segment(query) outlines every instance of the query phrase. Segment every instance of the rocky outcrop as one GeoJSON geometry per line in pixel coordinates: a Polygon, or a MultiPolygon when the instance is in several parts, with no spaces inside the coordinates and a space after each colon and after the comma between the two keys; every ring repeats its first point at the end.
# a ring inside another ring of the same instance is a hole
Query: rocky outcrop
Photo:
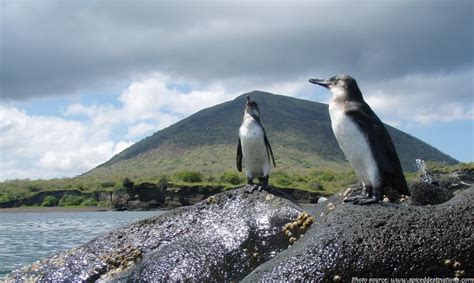
{"type": "Polygon", "coordinates": [[[133,185],[131,185],[127,188],[114,191],[117,196],[112,204],[115,209],[120,210],[146,210],[162,208],[174,208],[182,206],[187,206],[195,204],[213,195],[223,192],[225,188],[216,186],[183,186],[161,185],[146,182],[133,185]]]}
{"type": "MultiPolygon", "coordinates": [[[[114,192],[114,197],[113,208],[119,210],[146,210],[162,208],[173,208],[192,205],[197,203],[211,196],[228,190],[227,188],[216,186],[177,186],[170,184],[162,185],[158,185],[151,183],[144,182],[136,185],[131,185],[127,188],[118,190],[114,192]]],[[[299,203],[316,203],[323,194],[319,192],[311,192],[294,189],[282,188],[277,188],[280,192],[299,203]]]]}
{"type": "Polygon", "coordinates": [[[97,279],[114,281],[139,279],[147,281],[186,280],[208,281],[239,280],[249,273],[256,267],[287,248],[290,240],[281,230],[284,225],[298,218],[301,208],[292,202],[275,194],[264,192],[247,193],[244,187],[210,197],[194,206],[179,208],[157,217],[144,220],[101,236],[82,246],[46,259],[12,273],[8,278],[16,280],[55,281],[92,281],[97,279]]]}
{"type": "Polygon", "coordinates": [[[458,191],[454,191],[451,199],[441,204],[421,206],[409,205],[409,201],[401,204],[383,203],[366,206],[360,206],[342,202],[343,192],[303,212],[298,205],[282,196],[282,192],[251,192],[241,188],[212,196],[193,206],[178,208],[161,216],[141,221],[101,236],[77,248],[40,261],[34,264],[13,272],[8,278],[13,280],[60,281],[182,281],[190,279],[197,281],[282,281],[349,281],[353,277],[474,277],[474,237],[472,231],[474,220],[474,186],[458,191]]]}
{"type": "MultiPolygon", "coordinates": [[[[121,211],[126,210],[145,210],[168,209],[184,206],[193,205],[213,195],[229,190],[230,189],[222,186],[190,185],[157,184],[146,182],[136,184],[130,183],[126,188],[116,189],[112,191],[100,190],[92,192],[86,192],[75,189],[65,190],[45,191],[39,192],[28,197],[16,199],[4,202],[0,202],[0,208],[10,208],[15,207],[41,205],[47,196],[53,196],[58,200],[65,196],[81,196],[85,198],[92,198],[99,202],[101,201],[110,203],[113,209],[121,211]]],[[[323,192],[309,192],[296,189],[281,188],[277,189],[298,203],[316,203],[321,196],[328,196],[323,192]]]]}
{"type": "Polygon", "coordinates": [[[410,185],[411,196],[409,200],[410,205],[434,205],[444,203],[453,197],[455,193],[456,193],[471,186],[474,182],[474,169],[459,169],[453,172],[447,173],[429,172],[431,182],[415,182],[410,185]]]}
{"type": "Polygon", "coordinates": [[[470,187],[443,204],[431,206],[411,206],[387,203],[365,206],[342,203],[342,194],[335,196],[327,201],[324,206],[310,211],[317,219],[315,225],[291,248],[255,269],[244,281],[262,281],[278,280],[291,281],[308,280],[318,282],[334,280],[346,282],[355,277],[361,278],[376,277],[459,277],[466,276],[471,278],[474,274],[474,237],[472,231],[474,220],[474,188],[470,187]]]}

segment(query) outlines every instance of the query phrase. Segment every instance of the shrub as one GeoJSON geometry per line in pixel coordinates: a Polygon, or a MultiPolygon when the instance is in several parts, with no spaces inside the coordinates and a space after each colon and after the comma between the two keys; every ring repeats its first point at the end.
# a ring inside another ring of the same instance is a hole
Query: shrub
{"type": "Polygon", "coordinates": [[[115,185],[115,182],[111,181],[105,181],[107,182],[103,182],[99,185],[103,188],[107,188],[116,186],[115,185]]]}
{"type": "Polygon", "coordinates": [[[127,177],[123,180],[123,184],[122,182],[124,188],[128,189],[132,189],[134,187],[134,183],[127,177]]]}
{"type": "Polygon", "coordinates": [[[233,185],[237,185],[242,183],[243,181],[236,172],[224,172],[220,177],[220,181],[226,183],[232,184],[233,185]]]}
{"type": "Polygon", "coordinates": [[[79,205],[84,206],[97,206],[98,204],[98,203],[95,199],[91,198],[89,198],[85,200],[79,205]]]}
{"type": "Polygon", "coordinates": [[[209,176],[204,180],[211,183],[216,182],[216,177],[213,176],[209,176]]]}
{"type": "Polygon", "coordinates": [[[291,177],[285,172],[275,172],[274,174],[270,176],[270,180],[271,180],[277,185],[287,187],[292,185],[293,181],[291,177]]]}
{"type": "Polygon", "coordinates": [[[85,199],[85,198],[81,196],[65,195],[59,201],[59,206],[63,207],[64,206],[79,206],[85,199]]]}
{"type": "Polygon", "coordinates": [[[162,175],[159,180],[158,185],[161,187],[167,187],[169,182],[169,180],[167,176],[166,175],[162,175]]]}
{"type": "Polygon", "coordinates": [[[328,172],[326,172],[322,173],[319,177],[319,180],[327,182],[331,182],[335,180],[335,178],[332,174],[328,172]]]}
{"type": "Polygon", "coordinates": [[[331,182],[336,180],[335,176],[330,172],[326,171],[314,170],[309,175],[310,179],[315,180],[321,182],[331,182]]]}
{"type": "Polygon", "coordinates": [[[201,173],[196,171],[184,171],[176,173],[176,178],[182,181],[187,182],[193,183],[197,182],[201,182],[203,179],[203,177],[201,173]]]}
{"type": "Polygon", "coordinates": [[[100,207],[109,207],[111,206],[111,202],[109,201],[104,200],[99,202],[98,202],[97,206],[100,207]]]}
{"type": "Polygon", "coordinates": [[[57,198],[51,195],[49,195],[44,198],[42,203],[41,206],[47,207],[51,207],[56,206],[58,202],[57,198]]]}
{"type": "Polygon", "coordinates": [[[31,192],[38,192],[42,190],[42,188],[38,185],[33,184],[29,184],[27,187],[27,189],[31,192]]]}

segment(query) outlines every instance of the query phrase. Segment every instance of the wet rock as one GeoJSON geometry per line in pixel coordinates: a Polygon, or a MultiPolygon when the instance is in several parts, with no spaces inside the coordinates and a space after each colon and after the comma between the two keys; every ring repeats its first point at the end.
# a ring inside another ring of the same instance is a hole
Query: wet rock
{"type": "Polygon", "coordinates": [[[474,277],[474,236],[472,232],[472,226],[474,222],[474,188],[471,187],[460,192],[443,204],[428,206],[411,206],[389,203],[383,203],[367,206],[360,206],[341,202],[343,193],[330,198],[327,202],[317,205],[310,213],[316,217],[315,222],[301,239],[290,248],[257,268],[243,280],[249,282],[274,280],[328,282],[337,278],[343,282],[350,281],[352,277],[419,277],[474,277]]]}
{"type": "Polygon", "coordinates": [[[277,191],[273,194],[255,191],[249,194],[242,188],[213,196],[193,206],[179,208],[157,217],[143,220],[101,236],[79,247],[40,261],[9,274],[9,280],[53,281],[60,282],[97,281],[182,281],[190,279],[198,281],[209,281],[240,280],[257,266],[271,258],[288,247],[289,241],[283,230],[283,225],[296,220],[302,210],[298,205],[279,196],[277,191]]]}
{"type": "Polygon", "coordinates": [[[442,174],[438,173],[432,177],[433,181],[431,182],[415,182],[410,185],[410,189],[411,195],[408,202],[411,205],[433,205],[442,203],[447,201],[455,195],[468,188],[471,187],[474,179],[474,170],[470,169],[459,169],[453,172],[442,174]]]}
{"type": "Polygon", "coordinates": [[[465,189],[454,191],[452,198],[442,204],[426,206],[417,206],[382,202],[374,205],[360,206],[342,202],[349,190],[332,197],[323,203],[306,206],[307,213],[277,190],[271,193],[247,190],[243,188],[210,196],[194,206],[178,208],[158,217],[146,219],[101,236],[80,247],[59,254],[13,272],[8,278],[17,281],[96,281],[186,281],[232,281],[241,280],[254,282],[260,280],[333,282],[347,282],[353,277],[474,277],[474,237],[472,231],[474,220],[474,187],[465,189]]]}
{"type": "Polygon", "coordinates": [[[410,190],[411,195],[410,198],[410,205],[434,205],[442,203],[448,200],[453,197],[453,192],[444,187],[438,185],[425,182],[418,182],[411,185],[410,190]]]}

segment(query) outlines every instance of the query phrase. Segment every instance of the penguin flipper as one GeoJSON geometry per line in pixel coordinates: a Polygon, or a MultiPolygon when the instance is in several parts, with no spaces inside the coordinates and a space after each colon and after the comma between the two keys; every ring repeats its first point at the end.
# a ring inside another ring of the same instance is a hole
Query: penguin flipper
{"type": "Polygon", "coordinates": [[[241,142],[240,137],[238,141],[238,142],[236,158],[236,163],[238,171],[241,172],[242,170],[242,158],[243,158],[241,142]]]}
{"type": "Polygon", "coordinates": [[[270,156],[271,154],[271,158],[273,162],[274,167],[276,167],[276,163],[275,162],[273,153],[268,139],[266,135],[266,133],[264,133],[264,140],[268,156],[270,160],[270,156]]]}
{"type": "Polygon", "coordinates": [[[251,115],[254,119],[259,125],[263,130],[264,134],[264,141],[266,148],[269,160],[270,162],[270,155],[273,162],[274,167],[276,167],[276,165],[273,154],[268,138],[267,138],[265,130],[258,116],[251,114],[251,115]]]}

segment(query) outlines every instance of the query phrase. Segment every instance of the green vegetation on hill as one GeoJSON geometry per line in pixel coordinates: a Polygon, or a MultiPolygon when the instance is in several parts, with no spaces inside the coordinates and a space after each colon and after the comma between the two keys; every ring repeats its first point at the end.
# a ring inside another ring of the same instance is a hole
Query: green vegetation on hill
{"type": "MultiPolygon", "coordinates": [[[[311,169],[328,168],[336,170],[347,169],[348,165],[336,141],[331,128],[327,105],[315,102],[262,92],[255,91],[240,96],[233,100],[200,111],[163,130],[159,131],[126,149],[102,165],[86,173],[84,177],[101,179],[127,175],[134,178],[147,178],[189,170],[199,171],[207,175],[218,175],[228,171],[235,171],[235,153],[238,136],[238,129],[241,123],[246,96],[248,95],[259,104],[263,123],[265,127],[277,161],[277,170],[301,174],[311,169]]],[[[415,159],[428,160],[456,165],[457,161],[425,143],[392,127],[387,126],[396,146],[404,171],[415,171],[415,159]]]]}
{"type": "MultiPolygon", "coordinates": [[[[60,178],[62,179],[38,180],[31,180],[27,179],[23,180],[12,180],[0,182],[0,203],[32,196],[38,193],[43,192],[66,190],[77,190],[84,193],[89,193],[97,191],[111,191],[122,187],[121,183],[124,178],[115,180],[117,181],[110,180],[106,181],[89,178],[60,178]]],[[[48,199],[45,203],[40,205],[46,206],[50,206],[51,203],[58,203],[60,200],[53,201],[52,199],[48,199]]]]}

